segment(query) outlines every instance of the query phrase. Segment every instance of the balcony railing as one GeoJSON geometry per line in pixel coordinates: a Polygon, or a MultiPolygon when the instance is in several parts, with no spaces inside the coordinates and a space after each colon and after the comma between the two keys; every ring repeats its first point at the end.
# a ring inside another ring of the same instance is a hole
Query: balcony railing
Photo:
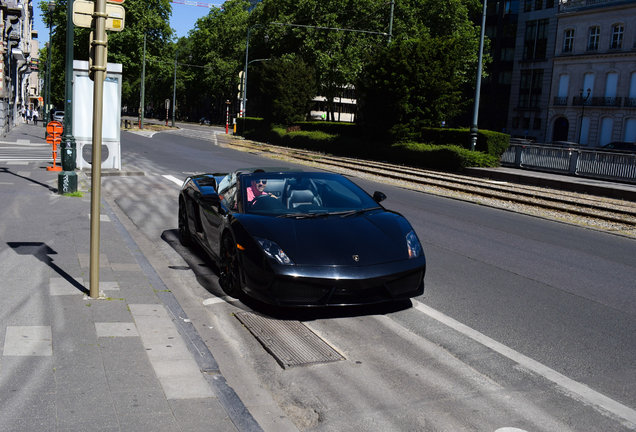
{"type": "Polygon", "coordinates": [[[573,106],[580,106],[584,104],[586,106],[592,106],[615,107],[620,107],[623,98],[619,97],[593,97],[589,98],[573,97],[573,106]]]}
{"type": "Polygon", "coordinates": [[[567,106],[567,97],[554,97],[554,102],[552,103],[556,106],[567,106]]]}
{"type": "Polygon", "coordinates": [[[620,2],[624,2],[626,0],[559,0],[559,12],[569,11],[570,10],[583,8],[592,6],[596,6],[620,2]]]}
{"type": "Polygon", "coordinates": [[[626,97],[625,99],[624,106],[627,107],[636,107],[636,97],[626,97]]]}

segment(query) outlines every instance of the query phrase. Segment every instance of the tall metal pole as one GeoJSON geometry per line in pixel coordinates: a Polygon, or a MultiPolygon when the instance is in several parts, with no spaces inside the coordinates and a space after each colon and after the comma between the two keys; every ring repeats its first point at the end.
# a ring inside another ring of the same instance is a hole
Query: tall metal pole
{"type": "Polygon", "coordinates": [[[175,52],[174,73],[173,94],[173,101],[172,122],[172,126],[174,129],[175,125],[175,121],[176,103],[176,87],[177,65],[177,55],[178,51],[176,49],[175,52]]]}
{"type": "Polygon", "coordinates": [[[480,96],[481,79],[483,58],[483,52],[485,33],[486,16],[487,6],[487,0],[483,0],[483,8],[480,38],[478,58],[478,65],[476,79],[475,97],[473,121],[470,128],[471,142],[471,151],[474,151],[476,146],[478,134],[478,119],[480,96]]]}
{"type": "Polygon", "coordinates": [[[390,16],[388,40],[388,44],[390,44],[391,43],[392,35],[393,17],[394,15],[394,9],[395,1],[392,0],[391,2],[390,11],[390,16]]]}
{"type": "Polygon", "coordinates": [[[51,91],[51,59],[52,37],[52,29],[53,21],[52,14],[55,9],[55,0],[50,0],[48,5],[49,15],[49,32],[48,51],[46,80],[48,93],[47,94],[47,98],[45,102],[45,119],[43,122],[45,128],[50,120],[50,113],[51,91]]]}
{"type": "Polygon", "coordinates": [[[90,247],[90,298],[99,298],[99,272],[100,228],[101,172],[101,158],[103,111],[103,86],[106,69],[105,49],[107,44],[105,27],[107,15],[106,10],[106,0],[96,0],[94,10],[95,39],[91,43],[94,48],[94,56],[92,69],[94,80],[93,113],[92,148],[91,199],[91,224],[90,247]]]}
{"type": "Polygon", "coordinates": [[[72,193],[77,191],[77,174],[74,172],[76,159],[76,143],[73,133],[72,123],[73,111],[73,106],[72,102],[73,96],[73,79],[74,39],[73,6],[74,0],[68,0],[67,7],[66,50],[65,79],[64,125],[63,132],[61,139],[61,159],[63,171],[59,174],[58,181],[59,186],[58,189],[59,193],[72,193]]]}
{"type": "Polygon", "coordinates": [[[246,45],[246,49],[245,64],[243,73],[242,88],[241,116],[243,117],[243,132],[245,132],[246,103],[247,78],[247,72],[249,53],[249,44],[250,32],[251,28],[248,28],[247,34],[246,45]]]}
{"type": "Polygon", "coordinates": [[[140,116],[141,114],[139,129],[143,129],[144,122],[145,108],[145,68],[146,46],[146,34],[144,34],[143,58],[142,71],[141,86],[140,109],[140,116]]]}

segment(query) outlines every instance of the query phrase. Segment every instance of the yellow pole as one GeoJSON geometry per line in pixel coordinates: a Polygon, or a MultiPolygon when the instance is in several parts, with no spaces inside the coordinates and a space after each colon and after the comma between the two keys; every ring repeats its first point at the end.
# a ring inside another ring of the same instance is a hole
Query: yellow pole
{"type": "Polygon", "coordinates": [[[90,247],[90,298],[99,298],[99,263],[100,239],[101,159],[102,134],[103,100],[103,85],[106,68],[105,50],[107,45],[105,28],[106,20],[106,0],[96,0],[93,14],[95,33],[95,39],[91,41],[93,48],[92,52],[94,56],[91,69],[94,81],[93,127],[92,136],[92,163],[91,186],[91,224],[90,247]]]}

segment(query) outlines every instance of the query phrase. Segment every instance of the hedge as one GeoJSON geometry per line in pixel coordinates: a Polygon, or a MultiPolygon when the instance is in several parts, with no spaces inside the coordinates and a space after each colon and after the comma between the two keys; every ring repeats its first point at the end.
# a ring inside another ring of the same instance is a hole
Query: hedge
{"type": "Polygon", "coordinates": [[[251,140],[294,148],[311,150],[336,155],[386,161],[393,163],[447,171],[459,171],[467,167],[491,167],[499,165],[499,152],[503,153],[508,145],[508,135],[487,131],[479,131],[477,147],[488,148],[488,153],[469,150],[470,142],[463,146],[454,144],[470,137],[468,130],[454,129],[428,129],[422,132],[422,140],[425,132],[433,131],[425,136],[435,138],[438,142],[423,143],[412,141],[400,142],[392,145],[357,137],[363,136],[356,125],[348,123],[302,122],[295,124],[300,130],[296,127],[271,126],[260,119],[247,118],[245,137],[251,140]]]}

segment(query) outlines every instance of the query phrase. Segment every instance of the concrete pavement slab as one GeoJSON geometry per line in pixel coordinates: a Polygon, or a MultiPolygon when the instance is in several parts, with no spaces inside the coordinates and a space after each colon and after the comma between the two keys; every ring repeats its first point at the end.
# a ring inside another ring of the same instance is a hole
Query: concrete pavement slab
{"type": "Polygon", "coordinates": [[[52,356],[52,334],[50,326],[7,326],[3,355],[6,356],[52,356]]]}

